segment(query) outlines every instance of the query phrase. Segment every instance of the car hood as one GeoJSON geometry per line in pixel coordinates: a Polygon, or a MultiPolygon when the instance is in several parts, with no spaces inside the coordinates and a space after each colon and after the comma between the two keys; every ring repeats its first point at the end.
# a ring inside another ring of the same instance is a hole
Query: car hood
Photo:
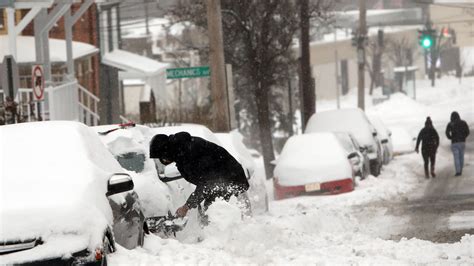
{"type": "Polygon", "coordinates": [[[29,239],[40,239],[47,244],[52,237],[64,235],[72,235],[87,239],[88,244],[91,248],[97,246],[97,243],[101,243],[103,235],[106,229],[111,223],[109,218],[94,205],[75,204],[58,204],[40,208],[35,207],[33,208],[13,209],[3,208],[0,212],[0,222],[1,226],[0,235],[0,242],[21,241],[29,239]]]}
{"type": "MultiPolygon", "coordinates": [[[[90,237],[87,235],[79,235],[71,233],[66,234],[52,234],[48,236],[46,240],[41,239],[42,243],[33,248],[6,254],[0,256],[0,261],[2,265],[20,264],[23,263],[58,258],[66,258],[70,256],[74,253],[85,249],[92,245],[90,242],[90,237]]],[[[95,248],[99,246],[101,242],[95,244],[95,248]]],[[[93,248],[88,250],[94,250],[93,248]]]]}

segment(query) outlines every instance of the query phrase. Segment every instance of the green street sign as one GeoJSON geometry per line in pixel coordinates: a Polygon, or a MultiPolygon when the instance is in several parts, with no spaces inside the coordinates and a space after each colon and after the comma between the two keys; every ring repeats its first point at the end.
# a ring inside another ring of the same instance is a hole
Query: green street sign
{"type": "Polygon", "coordinates": [[[191,78],[208,77],[210,74],[210,70],[209,66],[198,66],[200,67],[179,68],[166,69],[166,73],[167,79],[172,79],[191,78]]]}

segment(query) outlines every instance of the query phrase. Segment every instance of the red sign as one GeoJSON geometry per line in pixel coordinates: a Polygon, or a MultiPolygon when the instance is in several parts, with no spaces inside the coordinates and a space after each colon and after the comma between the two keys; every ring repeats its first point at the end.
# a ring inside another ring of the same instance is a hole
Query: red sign
{"type": "Polygon", "coordinates": [[[32,69],[32,84],[33,94],[36,100],[40,101],[44,99],[44,87],[45,85],[44,80],[43,67],[40,65],[34,65],[32,69]]]}

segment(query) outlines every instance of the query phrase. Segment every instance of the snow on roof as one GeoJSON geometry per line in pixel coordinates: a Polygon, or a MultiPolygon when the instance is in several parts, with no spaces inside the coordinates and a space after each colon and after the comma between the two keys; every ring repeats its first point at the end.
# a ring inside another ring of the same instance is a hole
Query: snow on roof
{"type": "MultiPolygon", "coordinates": [[[[137,19],[139,20],[125,21],[121,24],[121,32],[123,38],[139,38],[147,36],[146,29],[146,24],[145,19],[137,19]]],[[[149,29],[151,35],[156,36],[164,36],[166,33],[166,28],[170,23],[169,19],[161,18],[153,18],[148,21],[148,25],[149,29]]]]}
{"type": "Polygon", "coordinates": [[[112,213],[108,202],[105,196],[107,180],[112,174],[122,172],[120,165],[115,160],[100,141],[96,133],[83,124],[77,122],[56,121],[52,122],[36,122],[4,126],[0,127],[0,138],[7,141],[2,142],[0,179],[1,199],[0,218],[1,224],[0,239],[22,239],[40,237],[48,243],[47,239],[51,234],[70,232],[79,235],[87,235],[85,245],[102,240],[89,238],[97,235],[101,238],[102,233],[108,224],[112,224],[112,213]]]}
{"type": "Polygon", "coordinates": [[[145,85],[146,83],[146,82],[140,79],[123,79],[123,81],[122,81],[124,86],[130,86],[145,85]]]}
{"type": "Polygon", "coordinates": [[[325,133],[313,133],[293,136],[288,139],[276,163],[274,174],[280,184],[286,186],[295,186],[302,185],[314,182],[324,182],[348,178],[352,178],[352,169],[345,152],[343,148],[333,133],[323,132],[325,133]]]}
{"type": "Polygon", "coordinates": [[[416,66],[399,66],[401,67],[396,67],[394,68],[394,72],[403,72],[414,71],[418,70],[418,67],[416,66]]]}
{"type": "MultiPolygon", "coordinates": [[[[350,29],[337,29],[336,31],[331,33],[325,34],[321,40],[312,41],[310,44],[311,46],[316,45],[327,43],[331,43],[337,41],[344,41],[351,40],[352,37],[350,29]]],[[[368,36],[377,36],[378,30],[382,30],[386,33],[393,33],[406,31],[413,30],[421,28],[421,24],[420,26],[396,26],[374,27],[368,27],[368,36]]]]}
{"type": "Polygon", "coordinates": [[[134,71],[146,74],[148,76],[152,76],[165,71],[169,64],[159,62],[155,60],[119,49],[116,49],[111,52],[105,54],[102,59],[103,63],[114,67],[128,71],[134,71]]]}
{"type": "MultiPolygon", "coordinates": [[[[32,63],[36,62],[35,38],[31,36],[17,36],[17,57],[16,59],[17,63],[32,63]]],[[[50,53],[50,58],[51,62],[67,62],[66,45],[66,41],[59,39],[50,39],[49,47],[50,53]]],[[[95,46],[86,43],[78,42],[73,42],[73,59],[77,59],[86,56],[96,53],[99,51],[95,46]]],[[[0,35],[0,58],[2,58],[6,55],[9,50],[9,44],[8,35],[0,35]]]]}

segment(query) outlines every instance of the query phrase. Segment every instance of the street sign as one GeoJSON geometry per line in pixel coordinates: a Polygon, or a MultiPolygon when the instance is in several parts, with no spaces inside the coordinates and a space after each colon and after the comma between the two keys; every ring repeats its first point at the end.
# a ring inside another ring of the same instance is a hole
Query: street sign
{"type": "Polygon", "coordinates": [[[182,68],[177,68],[167,69],[166,72],[167,79],[172,79],[191,78],[208,77],[210,74],[210,70],[209,66],[200,66],[196,67],[182,68]]]}
{"type": "Polygon", "coordinates": [[[32,70],[32,82],[33,94],[36,100],[40,101],[44,99],[44,87],[45,85],[44,80],[44,76],[43,67],[40,65],[33,65],[32,70]]]}

